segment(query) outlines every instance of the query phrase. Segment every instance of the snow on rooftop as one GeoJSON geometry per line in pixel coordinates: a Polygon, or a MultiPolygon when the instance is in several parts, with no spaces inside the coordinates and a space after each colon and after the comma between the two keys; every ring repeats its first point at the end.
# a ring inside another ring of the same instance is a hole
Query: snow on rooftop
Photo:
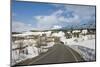
{"type": "Polygon", "coordinates": [[[71,33],[76,33],[80,32],[80,30],[75,30],[71,33]]]}

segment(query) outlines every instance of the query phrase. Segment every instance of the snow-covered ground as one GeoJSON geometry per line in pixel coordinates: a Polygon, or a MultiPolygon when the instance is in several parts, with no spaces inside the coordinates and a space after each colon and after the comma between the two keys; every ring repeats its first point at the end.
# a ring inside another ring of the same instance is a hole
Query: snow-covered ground
{"type": "MultiPolygon", "coordinates": [[[[67,39],[65,36],[65,33],[61,31],[57,33],[53,33],[52,36],[60,37],[60,41],[64,43],[64,45],[71,47],[72,49],[76,51],[83,57],[85,61],[95,61],[96,60],[95,55],[96,55],[95,52],[96,43],[95,42],[95,34],[83,35],[81,35],[84,34],[88,33],[87,32],[87,30],[83,30],[82,32],[83,33],[78,35],[80,36],[79,37],[75,37],[72,35],[72,38],[67,39]]],[[[79,31],[72,31],[75,32],[81,32],[79,31]]],[[[73,33],[69,33],[71,34],[73,33]]]]}
{"type": "Polygon", "coordinates": [[[95,35],[85,35],[87,36],[78,37],[80,38],[75,37],[68,39],[64,38],[66,37],[62,37],[59,39],[63,42],[64,42],[65,45],[77,45],[85,47],[92,49],[95,49],[95,35]]]}
{"type": "Polygon", "coordinates": [[[38,48],[36,47],[29,46],[27,47],[21,51],[25,51],[20,53],[19,50],[12,50],[12,65],[13,65],[27,59],[32,58],[33,58],[39,55],[38,50],[38,48]]]}
{"type": "Polygon", "coordinates": [[[95,49],[95,39],[88,40],[84,40],[78,41],[81,39],[67,39],[65,46],[66,45],[76,45],[86,47],[91,49],[95,49]]]}
{"type": "Polygon", "coordinates": [[[95,61],[96,60],[95,53],[95,49],[92,49],[85,47],[77,45],[69,45],[69,47],[76,51],[83,57],[85,61],[95,61]]]}
{"type": "MultiPolygon", "coordinates": [[[[76,51],[81,55],[83,56],[83,57],[86,61],[90,61],[95,60],[95,35],[85,35],[85,36],[80,34],[79,37],[79,38],[71,36],[73,37],[68,39],[67,39],[64,32],[60,31],[58,33],[56,32],[51,34],[51,31],[47,31],[49,32],[25,32],[22,34],[17,34],[12,36],[17,37],[24,37],[30,35],[35,35],[33,36],[37,35],[42,36],[42,34],[46,34],[47,37],[59,37],[61,42],[65,43],[63,44],[70,47],[76,51]]],[[[41,51],[42,53],[43,51],[43,53],[48,51],[48,48],[53,47],[55,43],[56,42],[49,42],[48,41],[47,46],[41,46],[40,48],[36,47],[37,45],[37,39],[26,39],[22,40],[16,40],[12,42],[12,65],[13,65],[24,60],[31,58],[33,58],[39,55],[41,51]],[[20,45],[22,45],[24,47],[26,47],[22,49],[20,53],[19,49],[15,49],[21,46],[20,45]]],[[[79,32],[81,31],[76,31],[79,32]]]]}
{"type": "MultiPolygon", "coordinates": [[[[48,46],[44,46],[36,47],[38,44],[37,43],[37,39],[21,39],[23,40],[18,40],[12,41],[12,65],[16,65],[15,64],[25,60],[27,59],[34,58],[40,55],[40,53],[44,53],[48,51],[48,48],[53,47],[53,45],[56,43],[52,42],[48,42],[47,45],[48,46]],[[21,48],[20,49],[20,47],[21,47],[21,48]]],[[[50,34],[48,33],[47,33],[48,35],[50,34]]],[[[18,34],[18,36],[19,36],[19,35],[18,34]]]]}
{"type": "Polygon", "coordinates": [[[65,41],[63,37],[61,40],[65,42],[65,46],[66,45],[70,47],[74,50],[78,52],[84,59],[86,61],[95,61],[96,60],[95,55],[95,44],[96,46],[95,41],[95,35],[87,35],[85,36],[81,37],[83,38],[77,38],[65,39],[65,41]],[[63,39],[64,40],[62,40],[62,39],[63,39]]]}

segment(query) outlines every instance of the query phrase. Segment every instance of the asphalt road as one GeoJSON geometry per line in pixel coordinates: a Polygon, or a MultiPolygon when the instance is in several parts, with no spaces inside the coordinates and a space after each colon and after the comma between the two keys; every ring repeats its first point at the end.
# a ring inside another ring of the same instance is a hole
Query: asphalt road
{"type": "Polygon", "coordinates": [[[81,54],[79,54],[75,51],[69,47],[64,45],[60,43],[58,44],[57,44],[53,47],[48,50],[49,51],[43,54],[41,54],[35,58],[29,59],[25,61],[23,61],[20,63],[16,64],[17,66],[20,65],[30,65],[43,64],[56,63],[63,63],[67,62],[65,63],[70,62],[77,62],[84,61],[84,59],[79,55],[81,54]]]}

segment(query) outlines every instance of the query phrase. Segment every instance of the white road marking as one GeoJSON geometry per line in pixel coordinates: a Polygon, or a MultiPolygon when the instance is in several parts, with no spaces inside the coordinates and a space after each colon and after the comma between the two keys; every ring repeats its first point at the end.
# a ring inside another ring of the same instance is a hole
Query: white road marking
{"type": "Polygon", "coordinates": [[[76,56],[74,54],[69,48],[68,46],[69,53],[70,52],[72,54],[75,59],[75,61],[79,62],[78,61],[78,60],[76,56]]]}
{"type": "MultiPolygon", "coordinates": [[[[52,51],[48,52],[39,58],[34,61],[28,64],[30,64],[34,63],[45,57],[49,54],[55,51],[57,49],[53,49],[55,50],[50,50],[52,51]]],[[[67,48],[74,58],[77,63],[78,61],[78,60],[76,56],[74,54],[69,48],[70,47],[67,48]]]]}

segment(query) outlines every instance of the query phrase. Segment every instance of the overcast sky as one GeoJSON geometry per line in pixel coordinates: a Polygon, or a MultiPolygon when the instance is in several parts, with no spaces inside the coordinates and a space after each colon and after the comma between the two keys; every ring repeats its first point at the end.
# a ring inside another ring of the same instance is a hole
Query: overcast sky
{"type": "Polygon", "coordinates": [[[33,30],[38,30],[53,29],[65,27],[73,25],[73,26],[76,25],[80,25],[89,23],[93,23],[94,22],[95,24],[95,6],[86,6],[74,5],[62,4],[42,3],[29,2],[25,2],[13,1],[12,6],[12,31],[15,32],[19,32],[33,30]]]}

